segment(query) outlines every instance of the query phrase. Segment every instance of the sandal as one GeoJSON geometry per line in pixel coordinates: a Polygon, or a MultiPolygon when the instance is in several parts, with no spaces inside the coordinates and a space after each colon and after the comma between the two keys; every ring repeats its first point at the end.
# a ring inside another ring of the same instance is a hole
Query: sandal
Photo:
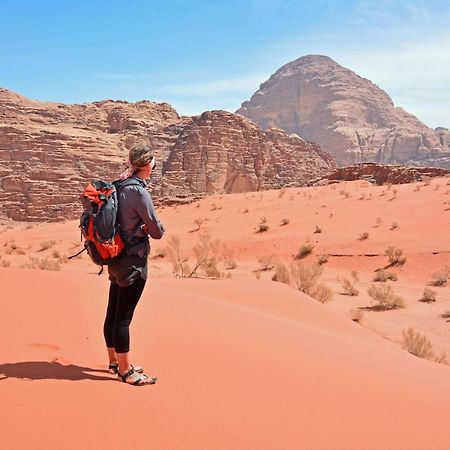
{"type": "MultiPolygon", "coordinates": [[[[111,375],[112,374],[118,375],[119,371],[119,367],[118,363],[112,363],[110,364],[109,365],[108,371],[111,375]]],[[[132,364],[131,367],[136,371],[134,372],[143,373],[144,371],[144,369],[142,367],[138,366],[134,367],[132,364]]]]}
{"type": "Polygon", "coordinates": [[[148,375],[144,374],[138,374],[135,370],[134,368],[133,368],[129,370],[129,371],[122,375],[123,374],[118,373],[119,380],[120,380],[125,383],[137,386],[142,385],[146,385],[155,384],[157,380],[157,378],[153,377],[149,377],[148,375]],[[138,377],[132,377],[135,373],[138,377]],[[129,377],[135,378],[134,380],[129,377]]]}

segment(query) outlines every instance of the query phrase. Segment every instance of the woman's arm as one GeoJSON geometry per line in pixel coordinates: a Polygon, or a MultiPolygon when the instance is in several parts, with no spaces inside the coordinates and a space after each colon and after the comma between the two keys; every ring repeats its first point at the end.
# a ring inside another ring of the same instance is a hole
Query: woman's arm
{"type": "Polygon", "coordinates": [[[146,229],[143,230],[148,234],[154,239],[160,239],[163,235],[165,230],[163,224],[159,220],[156,214],[150,193],[145,189],[140,187],[137,189],[140,195],[140,201],[135,203],[134,208],[136,212],[145,224],[146,229]]]}

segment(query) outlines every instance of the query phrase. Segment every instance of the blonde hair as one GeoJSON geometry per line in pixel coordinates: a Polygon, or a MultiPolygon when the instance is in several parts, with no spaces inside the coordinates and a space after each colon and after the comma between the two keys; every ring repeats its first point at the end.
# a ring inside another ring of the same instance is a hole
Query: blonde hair
{"type": "Polygon", "coordinates": [[[154,152],[152,148],[148,145],[143,143],[139,143],[132,147],[129,152],[129,162],[131,167],[135,169],[149,164],[154,156],[154,152]]]}

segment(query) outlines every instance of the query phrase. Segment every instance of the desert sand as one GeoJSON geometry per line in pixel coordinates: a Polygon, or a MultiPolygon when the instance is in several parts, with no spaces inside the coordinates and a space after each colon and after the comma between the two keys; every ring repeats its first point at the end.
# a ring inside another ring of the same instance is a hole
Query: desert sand
{"type": "Polygon", "coordinates": [[[192,204],[158,209],[168,233],[162,241],[153,243],[153,255],[166,255],[150,261],[151,276],[132,323],[132,349],[135,364],[141,364],[159,379],[156,385],[136,388],[120,383],[107,372],[102,330],[108,281],[84,255],[67,263],[65,257],[81,248],[76,221],[32,225],[4,223],[0,235],[0,278],[3,288],[0,312],[2,317],[0,363],[0,393],[3,409],[0,433],[7,449],[51,448],[60,449],[96,448],[215,449],[447,449],[450,445],[448,433],[448,406],[450,402],[450,366],[413,356],[401,347],[402,330],[411,327],[428,337],[436,354],[450,354],[449,323],[446,315],[450,310],[450,286],[432,287],[438,297],[435,303],[418,302],[423,290],[432,280],[432,274],[450,265],[450,187],[445,177],[428,183],[377,187],[361,181],[326,186],[208,197],[192,204]],[[179,236],[185,253],[192,262],[192,249],[203,231],[220,240],[234,253],[235,269],[221,268],[231,278],[215,279],[175,278],[165,249],[171,236],[179,236]],[[261,256],[290,260],[307,240],[315,247],[303,263],[309,265],[321,254],[329,255],[320,279],[333,291],[333,300],[324,304],[282,283],[271,281],[273,271],[261,271],[261,256]],[[405,300],[406,308],[376,312],[367,291],[376,269],[387,265],[385,249],[391,245],[402,249],[407,259],[403,266],[390,268],[399,278],[387,283],[405,300]],[[358,296],[344,296],[337,275],[349,277],[351,270],[358,271],[358,296]],[[349,312],[358,307],[365,313],[359,324],[352,321],[349,312]],[[263,216],[269,229],[264,233],[256,232],[263,216]],[[39,265],[57,270],[38,270],[39,265]],[[357,239],[366,231],[368,239],[357,239]]]}

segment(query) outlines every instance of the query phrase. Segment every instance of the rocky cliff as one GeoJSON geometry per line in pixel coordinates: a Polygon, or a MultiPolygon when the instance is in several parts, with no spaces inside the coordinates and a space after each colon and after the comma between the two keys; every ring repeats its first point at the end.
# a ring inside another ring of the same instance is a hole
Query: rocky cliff
{"type": "Polygon", "coordinates": [[[152,181],[155,197],[189,195],[193,193],[230,192],[270,188],[290,183],[300,185],[312,177],[322,176],[334,166],[332,158],[298,138],[290,137],[281,130],[262,131],[248,120],[230,113],[216,112],[205,113],[200,117],[180,117],[169,104],[144,101],[133,103],[110,100],[79,105],[70,105],[34,101],[4,89],[0,89],[0,217],[18,220],[58,220],[75,217],[79,214],[78,196],[88,181],[94,178],[115,179],[123,169],[128,149],[137,141],[145,139],[155,148],[158,162],[152,181]]]}
{"type": "Polygon", "coordinates": [[[335,164],[330,156],[320,151],[318,146],[307,143],[296,136],[288,136],[284,131],[277,129],[262,130],[248,119],[225,111],[209,111],[191,120],[184,129],[171,149],[170,155],[163,168],[163,176],[162,191],[172,195],[178,192],[195,193],[215,193],[219,192],[232,193],[261,190],[291,185],[301,186],[334,168],[335,164]]]}
{"type": "Polygon", "coordinates": [[[316,142],[323,150],[333,155],[340,165],[364,162],[398,163],[416,165],[450,167],[450,133],[445,128],[431,129],[414,116],[394,105],[390,97],[381,89],[370,81],[341,66],[327,56],[307,55],[283,66],[265,82],[249,101],[244,102],[237,113],[247,117],[259,124],[263,128],[280,127],[290,134],[295,133],[307,140],[316,142]]]}

